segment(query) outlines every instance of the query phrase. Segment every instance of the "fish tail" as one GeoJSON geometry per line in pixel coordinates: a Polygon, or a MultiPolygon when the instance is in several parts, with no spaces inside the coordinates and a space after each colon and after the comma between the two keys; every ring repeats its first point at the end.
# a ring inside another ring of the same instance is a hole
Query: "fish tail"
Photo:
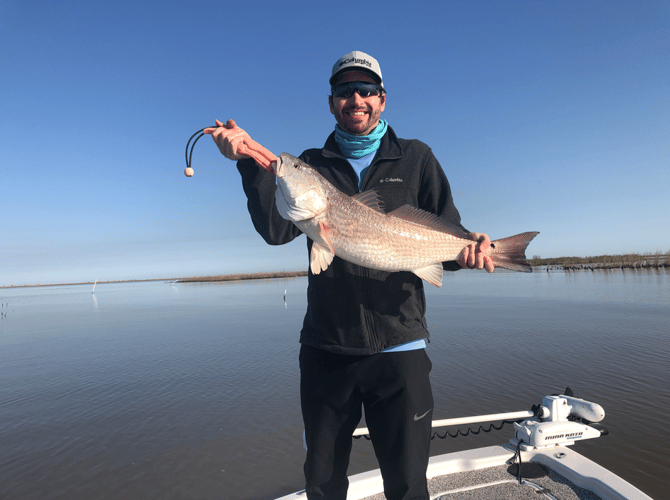
{"type": "Polygon", "coordinates": [[[531,241],[540,232],[526,232],[498,240],[492,241],[492,247],[491,257],[495,266],[517,271],[526,272],[532,272],[532,267],[527,260],[525,253],[527,247],[531,241]]]}

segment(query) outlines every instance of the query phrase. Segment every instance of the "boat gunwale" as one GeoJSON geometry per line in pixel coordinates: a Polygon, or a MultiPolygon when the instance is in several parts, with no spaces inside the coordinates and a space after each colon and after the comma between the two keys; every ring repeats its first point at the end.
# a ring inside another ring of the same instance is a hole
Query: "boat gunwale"
{"type": "MultiPolygon", "coordinates": [[[[593,461],[566,446],[551,447],[521,451],[522,462],[535,462],[543,464],[578,487],[592,492],[604,500],[654,500],[631,484],[593,461]]],[[[429,481],[455,474],[486,469],[510,463],[516,452],[516,447],[511,444],[504,444],[444,454],[430,458],[426,476],[429,481]]],[[[364,500],[383,493],[383,484],[379,468],[350,476],[347,500],[364,500]]],[[[303,500],[307,498],[304,490],[278,498],[277,500],[303,500]]],[[[432,496],[433,497],[446,494],[447,490],[432,496]]]]}

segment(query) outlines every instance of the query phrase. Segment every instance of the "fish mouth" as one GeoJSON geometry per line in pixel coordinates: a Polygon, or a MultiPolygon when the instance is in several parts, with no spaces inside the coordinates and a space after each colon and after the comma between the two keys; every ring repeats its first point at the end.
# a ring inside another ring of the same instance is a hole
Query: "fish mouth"
{"type": "Polygon", "coordinates": [[[272,168],[276,176],[280,178],[284,176],[285,172],[285,167],[282,161],[281,157],[277,157],[277,160],[271,164],[271,168],[272,168]]]}

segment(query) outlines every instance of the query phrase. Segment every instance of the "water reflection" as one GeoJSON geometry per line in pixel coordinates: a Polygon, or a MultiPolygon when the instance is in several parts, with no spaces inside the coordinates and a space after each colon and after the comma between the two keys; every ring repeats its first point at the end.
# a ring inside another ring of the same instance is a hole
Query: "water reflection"
{"type": "MultiPolygon", "coordinates": [[[[303,451],[300,438],[302,429],[298,397],[298,338],[306,303],[306,278],[251,282],[192,284],[170,282],[98,284],[93,295],[89,286],[2,290],[3,313],[9,313],[0,324],[0,418],[0,499],[97,498],[222,498],[269,498],[301,488],[303,451]]],[[[436,419],[526,409],[540,398],[571,385],[578,396],[598,402],[606,409],[609,437],[579,444],[575,447],[659,499],[665,489],[662,479],[670,464],[666,451],[670,445],[662,418],[670,409],[665,393],[670,377],[666,368],[670,353],[667,326],[670,322],[670,280],[668,271],[584,271],[564,273],[552,271],[531,274],[462,272],[446,274],[443,288],[426,287],[436,419]]],[[[509,429],[497,434],[434,442],[433,454],[508,441],[509,429]]],[[[376,467],[373,450],[368,442],[355,442],[350,474],[376,467]]]]}

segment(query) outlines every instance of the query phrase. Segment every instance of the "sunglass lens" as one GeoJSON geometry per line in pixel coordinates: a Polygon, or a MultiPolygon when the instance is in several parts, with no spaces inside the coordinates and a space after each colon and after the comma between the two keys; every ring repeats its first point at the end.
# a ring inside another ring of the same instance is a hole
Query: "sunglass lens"
{"type": "Polygon", "coordinates": [[[334,89],[332,95],[339,98],[348,98],[354,95],[354,93],[358,93],[361,97],[365,98],[375,95],[373,96],[379,95],[380,91],[377,85],[363,82],[353,82],[338,86],[334,89]]]}
{"type": "Polygon", "coordinates": [[[346,85],[336,90],[335,95],[336,97],[347,98],[351,97],[354,93],[354,87],[350,85],[346,85]]]}

